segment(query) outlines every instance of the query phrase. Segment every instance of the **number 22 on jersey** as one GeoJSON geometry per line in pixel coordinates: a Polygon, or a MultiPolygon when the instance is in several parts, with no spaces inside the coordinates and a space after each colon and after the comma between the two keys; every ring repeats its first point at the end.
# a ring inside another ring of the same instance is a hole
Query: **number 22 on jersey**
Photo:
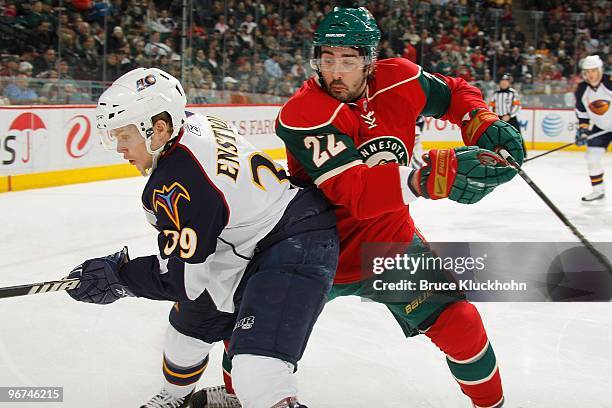
{"type": "Polygon", "coordinates": [[[308,136],[304,138],[304,144],[307,149],[312,149],[313,158],[312,159],[315,166],[319,168],[330,159],[346,149],[346,145],[341,141],[335,141],[335,134],[326,134],[328,135],[314,136],[308,136]],[[322,149],[321,142],[327,140],[327,145],[325,149],[322,149]]]}

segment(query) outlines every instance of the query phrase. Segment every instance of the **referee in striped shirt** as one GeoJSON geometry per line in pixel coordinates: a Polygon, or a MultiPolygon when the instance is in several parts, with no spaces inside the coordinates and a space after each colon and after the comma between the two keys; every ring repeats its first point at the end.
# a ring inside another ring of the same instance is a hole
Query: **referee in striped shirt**
{"type": "MultiPolygon", "coordinates": [[[[520,125],[518,121],[518,113],[521,108],[521,104],[518,93],[514,88],[510,87],[511,79],[511,75],[505,74],[500,78],[499,87],[493,94],[489,102],[492,111],[496,113],[500,119],[510,124],[520,133],[521,133],[520,125]]],[[[523,147],[526,154],[526,147],[523,139],[523,147]]]]}

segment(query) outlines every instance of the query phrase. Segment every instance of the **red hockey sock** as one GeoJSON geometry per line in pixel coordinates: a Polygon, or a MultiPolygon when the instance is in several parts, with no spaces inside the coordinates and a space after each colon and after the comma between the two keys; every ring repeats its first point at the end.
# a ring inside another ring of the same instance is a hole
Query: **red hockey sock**
{"type": "Polygon", "coordinates": [[[447,362],[451,372],[464,393],[470,398],[475,406],[480,408],[501,407],[503,403],[503,389],[495,355],[489,342],[480,316],[476,308],[467,301],[460,301],[446,308],[440,315],[436,321],[425,333],[447,356],[447,362]]]}

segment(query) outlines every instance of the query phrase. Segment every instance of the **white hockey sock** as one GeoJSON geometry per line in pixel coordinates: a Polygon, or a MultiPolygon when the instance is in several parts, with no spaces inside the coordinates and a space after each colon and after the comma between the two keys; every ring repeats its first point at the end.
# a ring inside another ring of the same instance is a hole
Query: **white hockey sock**
{"type": "Polygon", "coordinates": [[[603,177],[604,169],[602,163],[603,158],[605,154],[606,149],[602,147],[588,147],[586,153],[586,158],[589,175],[591,179],[591,182],[594,188],[594,191],[603,190],[603,177]],[[597,189],[594,187],[598,187],[599,185],[602,186],[597,189]]]}
{"type": "Polygon", "coordinates": [[[194,390],[197,382],[206,368],[208,361],[208,354],[214,345],[182,334],[169,325],[166,334],[164,349],[163,374],[164,374],[164,388],[172,395],[179,398],[187,395],[194,390]]]}

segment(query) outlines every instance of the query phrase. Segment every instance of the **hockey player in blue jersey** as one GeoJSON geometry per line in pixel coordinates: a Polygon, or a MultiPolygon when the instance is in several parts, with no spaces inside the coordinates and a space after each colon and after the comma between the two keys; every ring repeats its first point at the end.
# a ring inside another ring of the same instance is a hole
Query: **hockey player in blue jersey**
{"type": "Polygon", "coordinates": [[[582,197],[582,201],[589,202],[605,198],[604,173],[602,161],[607,148],[612,141],[612,110],[610,106],[612,102],[612,80],[610,76],[604,74],[603,62],[598,55],[584,57],[581,68],[584,79],[577,88],[575,94],[576,103],[575,108],[578,121],[578,127],[576,135],[576,145],[587,144],[586,161],[593,191],[582,197]],[[584,142],[584,136],[604,132],[600,135],[584,142]]]}
{"type": "Polygon", "coordinates": [[[228,356],[232,357],[234,390],[243,407],[255,408],[303,408],[297,400],[297,387],[294,372],[331,286],[337,263],[339,247],[333,212],[317,190],[292,188],[283,169],[243,139],[230,124],[220,119],[197,114],[187,117],[185,93],[178,80],[161,70],[138,68],[119,78],[100,96],[96,116],[103,143],[118,152],[148,178],[142,194],[142,203],[148,220],[158,231],[159,254],[129,259],[126,249],[110,255],[87,260],[73,270],[68,277],[81,279],[81,286],[68,292],[75,300],[106,305],[127,296],[174,301],[164,351],[165,387],[145,407],[176,408],[188,406],[191,393],[208,362],[208,352],[216,342],[230,339],[228,356]]]}

